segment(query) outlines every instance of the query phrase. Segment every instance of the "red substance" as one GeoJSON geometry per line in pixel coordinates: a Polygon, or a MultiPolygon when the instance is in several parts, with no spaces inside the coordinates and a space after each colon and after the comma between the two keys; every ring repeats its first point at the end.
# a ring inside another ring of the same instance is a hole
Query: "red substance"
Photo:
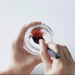
{"type": "Polygon", "coordinates": [[[33,34],[33,38],[39,39],[39,38],[43,37],[43,32],[39,31],[42,29],[40,28],[36,28],[32,30],[31,33],[33,34]]]}

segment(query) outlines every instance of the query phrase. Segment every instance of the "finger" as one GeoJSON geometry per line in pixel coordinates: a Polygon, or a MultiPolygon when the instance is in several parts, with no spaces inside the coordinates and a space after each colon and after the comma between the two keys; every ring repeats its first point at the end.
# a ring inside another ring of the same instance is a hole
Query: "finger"
{"type": "Polygon", "coordinates": [[[65,48],[69,58],[73,61],[74,61],[71,55],[71,54],[66,46],[63,47],[65,48]]]}
{"type": "Polygon", "coordinates": [[[59,54],[61,53],[60,50],[60,45],[58,44],[52,43],[48,43],[48,47],[55,52],[59,54]]]}
{"type": "Polygon", "coordinates": [[[66,62],[68,59],[68,55],[66,50],[63,45],[62,47],[61,45],[62,48],[64,59],[66,62]]]}
{"type": "Polygon", "coordinates": [[[58,59],[54,59],[56,58],[52,57],[53,59],[53,63],[56,64],[57,62],[57,64],[61,61],[62,55],[61,48],[59,47],[62,47],[58,44],[52,43],[48,43],[48,47],[52,50],[60,55],[60,58],[58,59]]]}
{"type": "Polygon", "coordinates": [[[65,46],[64,46],[68,53],[71,59],[72,59],[72,57],[67,47],[65,46]]]}
{"type": "Polygon", "coordinates": [[[39,42],[41,47],[40,48],[40,55],[42,60],[44,64],[44,66],[46,70],[50,67],[51,69],[51,62],[49,54],[47,52],[47,46],[44,41],[45,40],[40,40],[39,42]]]}
{"type": "Polygon", "coordinates": [[[28,29],[29,28],[34,25],[39,24],[41,24],[41,22],[32,22],[27,25],[24,25],[21,29],[17,37],[18,42],[19,40],[23,40],[24,38],[25,33],[28,29]]]}
{"type": "Polygon", "coordinates": [[[66,61],[70,62],[71,60],[66,48],[63,46],[63,51],[65,59],[65,61],[66,61]]]}
{"type": "Polygon", "coordinates": [[[66,54],[64,53],[64,49],[62,45],[61,45],[62,57],[64,60],[66,56],[66,54]]]}
{"type": "Polygon", "coordinates": [[[61,54],[60,52],[61,56],[60,54],[61,58],[61,59],[65,59],[64,52],[63,51],[63,47],[64,46],[60,45],[60,50],[61,54]]]}

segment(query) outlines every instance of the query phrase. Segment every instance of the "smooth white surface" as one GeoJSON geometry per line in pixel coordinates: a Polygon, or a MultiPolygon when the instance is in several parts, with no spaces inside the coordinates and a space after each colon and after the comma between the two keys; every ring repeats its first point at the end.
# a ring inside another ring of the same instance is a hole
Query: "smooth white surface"
{"type": "MultiPolygon", "coordinates": [[[[75,61],[75,0],[0,0],[0,71],[1,71],[7,68],[9,64],[10,58],[11,43],[12,41],[15,37],[19,31],[20,29],[23,25],[28,23],[32,21],[41,21],[46,24],[50,26],[53,29],[55,37],[55,42],[60,44],[65,45],[63,44],[67,45],[75,61]]],[[[32,74],[40,74],[44,73],[43,69],[43,65],[41,64],[40,64],[33,70],[32,74]]]]}

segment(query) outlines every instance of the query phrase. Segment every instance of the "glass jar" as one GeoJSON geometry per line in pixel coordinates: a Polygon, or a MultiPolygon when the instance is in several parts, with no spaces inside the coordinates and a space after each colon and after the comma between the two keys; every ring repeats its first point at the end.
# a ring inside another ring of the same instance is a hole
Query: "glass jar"
{"type": "MultiPolygon", "coordinates": [[[[35,25],[29,28],[26,32],[24,37],[24,41],[23,48],[30,53],[34,55],[39,55],[40,53],[40,45],[34,42],[32,38],[33,34],[31,33],[33,32],[37,33],[37,31],[41,32],[43,36],[44,40],[45,38],[45,43],[52,42],[54,41],[54,35],[52,30],[48,25],[42,24],[39,24],[35,25]]],[[[35,37],[39,38],[37,36],[37,35],[35,37]]]]}

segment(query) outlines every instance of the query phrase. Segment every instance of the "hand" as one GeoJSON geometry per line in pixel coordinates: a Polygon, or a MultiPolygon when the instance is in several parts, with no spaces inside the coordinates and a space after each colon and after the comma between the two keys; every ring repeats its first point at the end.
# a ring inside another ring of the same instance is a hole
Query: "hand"
{"type": "Polygon", "coordinates": [[[7,71],[0,73],[3,74],[28,74],[34,69],[36,65],[42,62],[41,58],[39,57],[41,56],[35,56],[29,53],[23,48],[23,44],[25,32],[26,32],[28,28],[32,26],[37,24],[41,24],[41,22],[31,22],[30,24],[26,25],[24,25],[17,36],[13,41],[11,47],[11,59],[9,67],[7,71]]]}
{"type": "Polygon", "coordinates": [[[66,46],[62,46],[57,44],[52,43],[44,44],[46,43],[42,40],[40,40],[40,44],[41,46],[40,51],[40,55],[44,65],[44,68],[45,74],[72,74],[73,71],[75,66],[74,61],[69,51],[66,46]],[[59,54],[60,54],[60,59],[56,59],[50,56],[47,52],[47,46],[54,51],[59,54]]]}

